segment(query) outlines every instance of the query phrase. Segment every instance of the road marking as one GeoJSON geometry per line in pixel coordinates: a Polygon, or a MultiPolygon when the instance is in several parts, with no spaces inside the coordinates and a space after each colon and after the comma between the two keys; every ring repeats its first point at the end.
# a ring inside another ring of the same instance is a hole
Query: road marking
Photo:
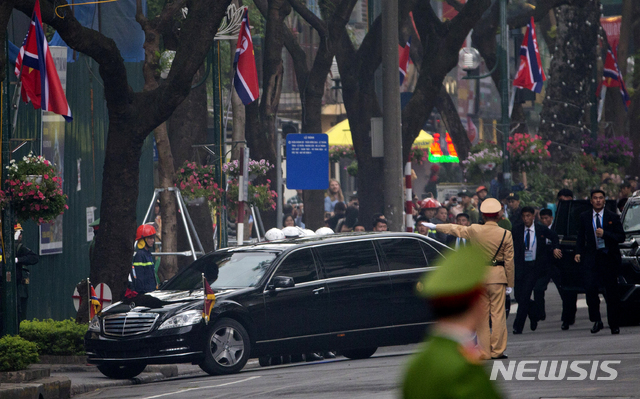
{"type": "Polygon", "coordinates": [[[156,395],[143,398],[141,399],[153,399],[168,396],[195,390],[206,389],[221,387],[240,383],[249,381],[255,379],[260,378],[260,376],[250,377],[245,379],[217,385],[208,386],[193,388],[188,388],[173,392],[156,395]]]}

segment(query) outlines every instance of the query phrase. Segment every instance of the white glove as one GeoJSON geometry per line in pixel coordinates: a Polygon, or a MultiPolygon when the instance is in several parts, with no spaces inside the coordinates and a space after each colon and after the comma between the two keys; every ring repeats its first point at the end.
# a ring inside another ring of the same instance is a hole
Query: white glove
{"type": "Polygon", "coordinates": [[[436,229],[436,225],[432,223],[424,222],[422,222],[424,226],[425,225],[427,227],[431,230],[435,230],[436,229]]]}
{"type": "Polygon", "coordinates": [[[511,294],[513,289],[511,288],[513,287],[507,287],[506,289],[506,293],[507,295],[511,294]]]}
{"type": "Polygon", "coordinates": [[[18,263],[18,259],[16,256],[15,261],[16,265],[18,263]]]}

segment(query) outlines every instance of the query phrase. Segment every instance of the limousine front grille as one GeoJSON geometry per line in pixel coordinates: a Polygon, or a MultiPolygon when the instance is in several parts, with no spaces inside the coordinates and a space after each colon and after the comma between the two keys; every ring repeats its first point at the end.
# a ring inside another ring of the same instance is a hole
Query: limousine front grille
{"type": "Polygon", "coordinates": [[[106,335],[119,336],[128,336],[142,334],[150,331],[159,315],[152,313],[138,313],[128,312],[130,313],[117,314],[106,316],[104,319],[104,332],[106,335]]]}

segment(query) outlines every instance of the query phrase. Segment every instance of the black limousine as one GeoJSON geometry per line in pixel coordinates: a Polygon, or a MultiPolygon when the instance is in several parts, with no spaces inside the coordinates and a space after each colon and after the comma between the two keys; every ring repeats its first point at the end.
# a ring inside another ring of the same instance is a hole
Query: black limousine
{"type": "Polygon", "coordinates": [[[378,347],[414,343],[423,339],[430,317],[423,301],[415,295],[417,281],[442,255],[447,248],[435,241],[420,235],[408,233],[350,233],[292,239],[220,250],[203,256],[163,285],[159,290],[108,307],[92,320],[85,338],[85,347],[89,363],[95,364],[104,375],[113,378],[130,378],[140,373],[147,364],[188,363],[198,364],[206,372],[213,375],[234,373],[241,370],[249,358],[338,350],[346,357],[355,359],[370,357],[378,347]],[[217,298],[208,324],[202,319],[204,300],[202,278],[204,272],[217,298]]]}

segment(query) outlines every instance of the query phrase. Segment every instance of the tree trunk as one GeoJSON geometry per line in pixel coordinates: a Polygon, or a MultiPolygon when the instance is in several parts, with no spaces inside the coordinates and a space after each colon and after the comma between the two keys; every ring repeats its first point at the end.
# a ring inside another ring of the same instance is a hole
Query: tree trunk
{"type": "MultiPolygon", "coordinates": [[[[103,282],[110,286],[115,300],[123,297],[127,284],[127,276],[131,269],[131,261],[134,251],[133,246],[136,228],[136,207],[139,189],[139,162],[145,135],[140,132],[135,119],[125,118],[109,108],[109,128],[106,147],[103,177],[103,186],[101,202],[101,232],[96,238],[96,246],[95,267],[91,269],[91,280],[97,283],[103,282]]],[[[143,176],[143,178],[151,180],[152,176],[143,176]]]]}
{"type": "Polygon", "coordinates": [[[560,144],[551,146],[550,151],[556,160],[568,159],[576,151],[580,151],[579,144],[585,135],[591,134],[585,123],[585,113],[589,104],[596,98],[592,88],[592,81],[596,64],[596,51],[600,12],[600,2],[596,0],[589,0],[584,7],[562,6],[555,13],[558,21],[556,46],[548,75],[548,82],[541,115],[540,134],[543,138],[551,140],[560,144]]]}
{"type": "MultiPolygon", "coordinates": [[[[160,197],[161,201],[160,214],[162,223],[161,230],[162,252],[177,252],[177,228],[176,197],[173,192],[166,190],[161,193],[160,197]]],[[[158,175],[160,188],[169,188],[175,186],[175,174],[174,163],[169,140],[166,123],[163,123],[154,130],[158,157],[158,175]]],[[[162,256],[160,267],[158,271],[158,277],[161,282],[169,279],[177,273],[178,269],[178,262],[176,256],[162,256]]]]}
{"type": "MultiPolygon", "coordinates": [[[[186,160],[205,162],[206,158],[198,159],[195,154],[204,154],[195,149],[192,145],[208,143],[207,136],[207,101],[206,84],[193,88],[182,104],[176,108],[168,123],[169,136],[171,141],[171,149],[174,157],[173,162],[175,168],[179,170],[186,160]]],[[[187,208],[204,249],[206,253],[214,250],[213,231],[213,223],[210,211],[208,206],[197,206],[187,205],[187,208]]],[[[176,229],[178,233],[177,247],[179,251],[190,250],[182,217],[179,215],[176,221],[176,229]]],[[[192,263],[193,258],[181,256],[177,259],[178,271],[192,263]]],[[[204,78],[205,67],[201,66],[193,79],[192,84],[200,82],[204,78]]],[[[198,249],[194,240],[194,248],[198,249]]]]}

